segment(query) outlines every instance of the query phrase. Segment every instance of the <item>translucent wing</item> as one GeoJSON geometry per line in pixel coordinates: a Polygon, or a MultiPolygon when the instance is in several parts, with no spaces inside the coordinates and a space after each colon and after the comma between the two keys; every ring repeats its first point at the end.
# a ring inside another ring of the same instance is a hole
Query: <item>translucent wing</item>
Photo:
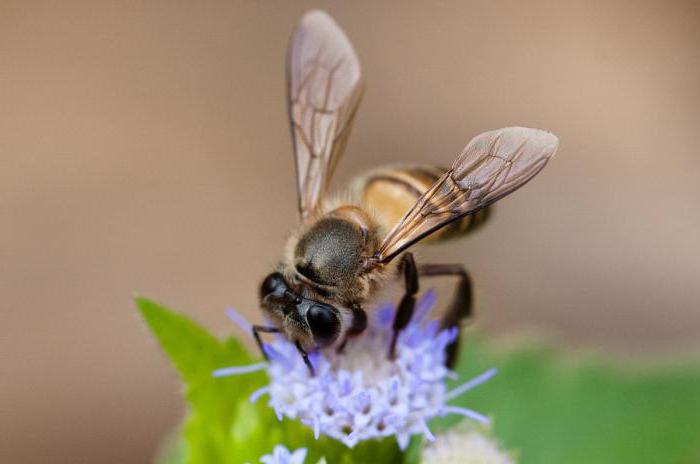
{"type": "Polygon", "coordinates": [[[300,215],[305,216],[318,204],[326,190],[336,164],[344,148],[362,92],[361,72],[358,59],[347,37],[330,16],[318,9],[305,14],[290,40],[287,62],[288,106],[296,164],[297,184],[300,215]]]}
{"type": "Polygon", "coordinates": [[[476,212],[519,188],[535,176],[555,153],[558,146],[558,138],[552,134],[541,130],[518,127],[511,127],[483,133],[471,140],[449,170],[425,193],[386,237],[373,261],[379,263],[388,262],[400,252],[431,233],[464,216],[476,212]]]}

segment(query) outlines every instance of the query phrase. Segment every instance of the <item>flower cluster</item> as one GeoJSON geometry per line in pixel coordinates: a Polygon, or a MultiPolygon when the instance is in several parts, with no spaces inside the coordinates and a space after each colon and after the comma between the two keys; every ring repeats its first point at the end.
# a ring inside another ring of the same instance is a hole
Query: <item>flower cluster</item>
{"type": "Polygon", "coordinates": [[[427,464],[514,464],[516,460],[509,454],[501,450],[495,442],[489,437],[471,428],[461,426],[439,435],[436,441],[427,445],[422,451],[420,462],[427,464]]]}
{"type": "MultiPolygon", "coordinates": [[[[412,322],[400,333],[395,360],[387,357],[392,331],[392,323],[395,310],[390,304],[372,311],[367,330],[360,336],[349,340],[342,353],[311,353],[310,358],[316,374],[311,374],[293,344],[281,337],[264,347],[271,362],[254,365],[220,369],[214,372],[215,376],[237,374],[266,368],[271,383],[253,393],[251,401],[256,401],[265,395],[280,420],[284,417],[300,420],[313,429],[316,438],[323,434],[338,440],[351,447],[364,440],[395,436],[401,449],[406,449],[412,435],[421,434],[431,442],[434,438],[427,424],[430,419],[448,414],[460,414],[482,423],[488,423],[488,418],[472,410],[449,405],[448,401],[487,380],[495,374],[495,370],[490,370],[451,391],[447,391],[446,380],[456,375],[445,366],[445,349],[459,335],[455,328],[440,330],[438,322],[427,318],[436,297],[431,290],[418,301],[412,322]]],[[[238,314],[230,312],[232,319],[247,330],[249,326],[238,314]]]]}
{"type": "Polygon", "coordinates": [[[307,452],[306,448],[301,448],[291,453],[284,445],[277,445],[271,454],[266,454],[259,459],[262,464],[304,464],[307,452]]]}
{"type": "MultiPolygon", "coordinates": [[[[512,464],[516,462],[512,455],[500,449],[495,441],[485,434],[463,423],[456,428],[439,434],[436,440],[422,449],[419,462],[426,464],[512,464]]],[[[292,452],[282,445],[276,445],[272,454],[266,454],[259,459],[262,464],[304,464],[307,452],[305,447],[292,452]]]]}

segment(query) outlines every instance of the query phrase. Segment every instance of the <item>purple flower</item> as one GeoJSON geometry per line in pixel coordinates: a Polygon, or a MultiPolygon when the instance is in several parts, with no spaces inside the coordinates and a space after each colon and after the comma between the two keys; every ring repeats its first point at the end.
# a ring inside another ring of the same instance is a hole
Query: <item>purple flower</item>
{"type": "MultiPolygon", "coordinates": [[[[414,317],[398,338],[396,359],[390,360],[386,355],[391,337],[394,309],[392,305],[386,305],[372,312],[367,330],[361,336],[350,339],[342,353],[311,353],[310,358],[316,372],[312,377],[293,344],[281,337],[265,347],[270,359],[270,363],[221,369],[214,372],[215,376],[238,374],[266,368],[271,383],[255,392],[250,396],[253,402],[265,395],[280,420],[284,417],[300,420],[313,429],[316,438],[323,434],[336,439],[351,447],[364,440],[395,436],[401,449],[407,448],[411,435],[422,434],[431,442],[434,438],[427,424],[433,418],[450,414],[463,415],[481,423],[488,423],[488,418],[470,409],[447,405],[448,401],[491,378],[496,373],[494,368],[448,392],[445,380],[457,376],[445,366],[445,348],[459,336],[456,328],[439,330],[438,321],[427,321],[427,316],[434,303],[435,293],[430,291],[418,302],[414,317]]],[[[244,327],[248,324],[236,314],[231,318],[244,327]]]]}
{"type": "Polygon", "coordinates": [[[260,458],[260,462],[264,464],[303,464],[306,457],[307,451],[305,448],[300,448],[292,453],[284,445],[276,445],[272,454],[265,455],[260,458]]]}

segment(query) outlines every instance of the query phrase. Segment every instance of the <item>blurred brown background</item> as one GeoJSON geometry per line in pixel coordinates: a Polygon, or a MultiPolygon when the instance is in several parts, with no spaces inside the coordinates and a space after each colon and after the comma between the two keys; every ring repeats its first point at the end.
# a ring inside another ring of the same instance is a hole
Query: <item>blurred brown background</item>
{"type": "Polygon", "coordinates": [[[567,346],[587,346],[622,354],[672,352],[697,346],[700,333],[700,241],[698,130],[700,126],[700,2],[656,1],[282,2],[136,2],[25,2],[4,0],[0,5],[0,329],[0,463],[149,463],[158,441],[183,415],[176,378],[135,313],[130,297],[135,291],[177,307],[222,335],[232,330],[222,311],[230,304],[256,318],[257,281],[272,265],[296,216],[292,158],[284,102],[283,67],[287,36],[302,13],[314,5],[327,9],[347,31],[361,58],[369,86],[336,185],[380,162],[410,161],[449,164],[466,142],[481,131],[509,125],[525,125],[549,129],[561,137],[560,153],[536,181],[501,204],[491,225],[470,240],[422,250],[423,259],[466,262],[477,284],[478,325],[495,335],[537,328],[567,346]]]}

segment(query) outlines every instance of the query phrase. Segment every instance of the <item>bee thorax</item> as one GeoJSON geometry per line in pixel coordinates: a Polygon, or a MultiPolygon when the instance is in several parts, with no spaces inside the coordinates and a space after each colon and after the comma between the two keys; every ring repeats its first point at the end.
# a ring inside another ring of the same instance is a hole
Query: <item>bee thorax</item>
{"type": "Polygon", "coordinates": [[[294,250],[294,263],[296,271],[309,280],[321,285],[338,286],[346,283],[356,276],[361,266],[362,253],[364,248],[364,238],[361,230],[349,221],[331,217],[327,217],[316,222],[302,235],[294,250]]]}

